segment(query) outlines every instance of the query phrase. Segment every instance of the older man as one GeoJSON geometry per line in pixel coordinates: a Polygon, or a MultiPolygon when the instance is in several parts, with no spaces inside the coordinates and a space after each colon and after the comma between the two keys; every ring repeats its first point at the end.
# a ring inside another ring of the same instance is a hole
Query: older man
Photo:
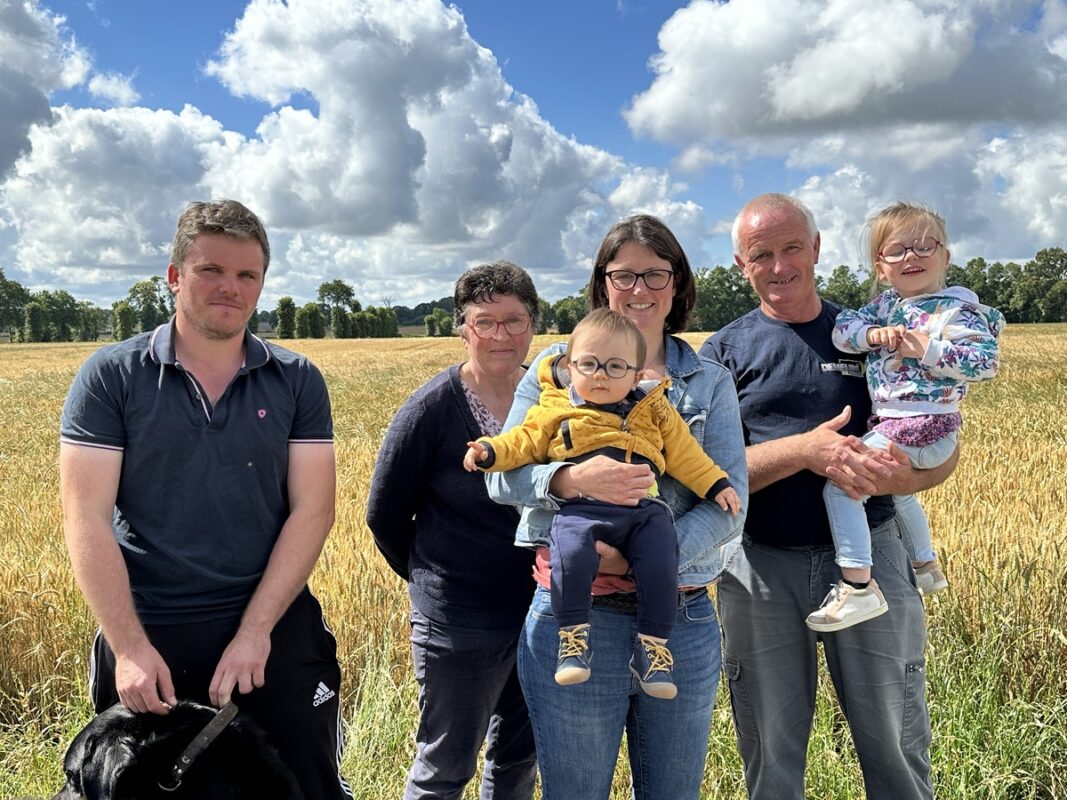
{"type": "Polygon", "coordinates": [[[861,360],[835,350],[830,335],[838,308],[818,297],[814,280],[821,239],[810,211],[794,198],[773,194],[758,197],[743,207],[734,224],[735,261],[760,298],[760,307],[722,329],[705,343],[700,353],[724,364],[735,378],[746,439],[751,498],[743,538],[718,587],[724,642],[724,658],[749,794],[753,800],[803,800],[807,748],[815,705],[818,642],[821,638],[830,675],[851,729],[869,798],[930,798],[929,721],[925,700],[923,607],[893,515],[890,493],[911,493],[943,481],[955,466],[955,458],[939,470],[913,471],[901,451],[870,451],[854,437],[863,434],[870,406],[861,360]],[[852,628],[821,636],[805,626],[805,619],[840,576],[821,492],[828,475],[854,495],[873,495],[866,508],[872,532],[874,576],[890,604],[888,613],[852,628]]]}
{"type": "Polygon", "coordinates": [[[260,219],[238,202],[192,203],[180,217],[167,274],[177,310],[170,323],[94,353],[81,368],[68,395],[61,421],[60,474],[65,533],[75,577],[102,629],[93,646],[90,687],[97,712],[117,702],[135,711],[164,714],[179,698],[224,705],[237,690],[236,703],[262,726],[310,799],[352,797],[339,772],[339,673],[335,642],[306,583],[334,520],[334,456],[329,398],[321,374],[306,358],[256,338],[245,328],[258,302],[269,260],[269,245],[260,219]]]}

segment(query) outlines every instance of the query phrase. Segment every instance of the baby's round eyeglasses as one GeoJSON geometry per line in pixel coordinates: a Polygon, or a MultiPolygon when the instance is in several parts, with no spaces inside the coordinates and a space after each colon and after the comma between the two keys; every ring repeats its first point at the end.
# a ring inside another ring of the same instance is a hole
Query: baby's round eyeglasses
{"type": "Polygon", "coordinates": [[[675,273],[671,270],[661,269],[653,269],[639,274],[629,270],[615,270],[604,273],[616,290],[624,291],[632,289],[636,285],[637,279],[642,279],[649,290],[661,290],[667,287],[675,273]]]}
{"type": "Polygon", "coordinates": [[[513,316],[501,321],[488,317],[481,317],[467,323],[479,338],[487,339],[495,336],[501,325],[508,335],[517,336],[525,333],[530,329],[531,318],[527,316],[513,316]]]}
{"type": "Polygon", "coordinates": [[[893,243],[886,246],[879,252],[879,256],[887,263],[893,264],[903,261],[908,251],[912,251],[916,257],[923,258],[928,257],[933,254],[942,243],[934,237],[926,237],[911,246],[900,243],[893,243]]]}
{"type": "Polygon", "coordinates": [[[592,356],[583,356],[569,363],[581,374],[592,377],[602,368],[608,377],[614,379],[625,378],[630,371],[637,372],[637,367],[629,364],[622,358],[609,358],[605,363],[592,356]]]}

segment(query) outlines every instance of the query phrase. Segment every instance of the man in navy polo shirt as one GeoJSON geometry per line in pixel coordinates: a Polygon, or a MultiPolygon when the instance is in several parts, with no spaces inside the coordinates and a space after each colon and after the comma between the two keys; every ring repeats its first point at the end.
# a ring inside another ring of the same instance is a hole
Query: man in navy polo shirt
{"type": "Polygon", "coordinates": [[[176,299],[175,317],[154,330],[96,351],[79,370],[64,406],[61,425],[60,476],[65,535],[76,579],[101,628],[93,645],[90,688],[97,712],[119,702],[134,711],[166,714],[179,697],[224,706],[237,689],[236,703],[263,727],[309,798],[351,798],[351,790],[339,775],[340,737],[339,670],[334,639],[306,583],[334,520],[335,469],[330,404],[323,376],[306,358],[252,336],[245,328],[257,305],[270,255],[266,233],[256,215],[236,201],[191,204],[180,217],[166,278],[176,299]]]}
{"type": "Polygon", "coordinates": [[[721,329],[706,341],[700,353],[730,369],[737,386],[749,474],[750,503],[742,539],[729,559],[717,590],[723,634],[723,664],[729,683],[737,737],[750,800],[804,800],[804,777],[815,708],[819,640],[832,682],[849,725],[869,800],[931,797],[929,717],[925,699],[925,626],[922,603],[894,517],[890,494],[910,494],[942,482],[955,467],[955,457],[934,470],[912,470],[902,450],[872,451],[857,438],[864,433],[871,400],[855,357],[837,352],[830,339],[838,307],[818,297],[815,270],[822,240],[810,210],[794,197],[767,193],[750,201],[737,216],[733,230],[735,261],[759,298],[759,307],[721,329]],[[806,626],[805,619],[840,575],[821,491],[828,476],[856,497],[866,494],[874,557],[873,574],[889,602],[889,612],[864,624],[822,636],[806,626]]]}

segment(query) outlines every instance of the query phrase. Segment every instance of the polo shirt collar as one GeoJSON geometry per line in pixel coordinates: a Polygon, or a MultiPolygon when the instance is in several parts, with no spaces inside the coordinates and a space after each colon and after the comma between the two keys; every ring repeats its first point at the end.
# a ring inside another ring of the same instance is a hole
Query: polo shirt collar
{"type": "MultiPolygon", "coordinates": [[[[174,345],[175,337],[175,316],[168,321],[156,327],[150,336],[149,348],[152,359],[158,364],[174,366],[177,362],[174,345]]],[[[264,341],[250,332],[246,326],[244,334],[244,343],[245,355],[244,368],[249,370],[264,366],[271,358],[270,350],[264,341]]]]}

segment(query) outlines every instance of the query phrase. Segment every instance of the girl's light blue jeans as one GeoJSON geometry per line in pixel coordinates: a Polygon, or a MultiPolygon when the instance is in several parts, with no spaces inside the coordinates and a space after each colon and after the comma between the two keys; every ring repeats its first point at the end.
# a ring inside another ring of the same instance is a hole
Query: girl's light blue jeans
{"type": "Polygon", "coordinates": [[[608,800],[624,729],[626,733],[635,800],[698,800],[707,751],[712,709],[721,665],[720,632],[714,608],[706,593],[681,598],[669,644],[674,660],[674,678],[679,695],[670,702],[643,694],[628,667],[637,633],[636,614],[594,605],[591,612],[592,677],[585,683],[569,686],[556,685],[554,678],[558,648],[558,626],[552,614],[550,593],[541,587],[535,593],[519,645],[518,670],[533,725],[544,800],[608,800]]]}
{"type": "MultiPolygon", "coordinates": [[[[870,567],[872,563],[870,532],[863,504],[867,498],[855,501],[829,480],[824,489],[823,494],[836,551],[836,564],[846,568],[870,567]]],[[[905,547],[912,561],[930,561],[936,557],[926,516],[917,498],[913,495],[893,495],[897,520],[905,547]]],[[[908,456],[912,466],[917,469],[931,469],[944,463],[956,449],[959,432],[955,432],[929,445],[916,447],[897,444],[908,456]]],[[[871,430],[863,438],[863,443],[874,449],[887,449],[890,441],[880,433],[871,430]]]]}

